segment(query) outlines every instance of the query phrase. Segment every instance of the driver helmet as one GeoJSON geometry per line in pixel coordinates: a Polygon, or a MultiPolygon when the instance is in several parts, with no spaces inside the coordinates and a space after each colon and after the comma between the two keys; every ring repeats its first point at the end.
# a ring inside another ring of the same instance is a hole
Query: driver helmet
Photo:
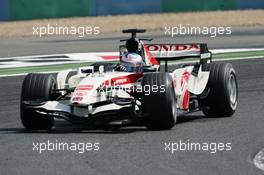
{"type": "Polygon", "coordinates": [[[140,43],[139,45],[139,40],[135,38],[130,38],[132,39],[127,40],[126,44],[126,48],[129,53],[138,53],[139,51],[139,47],[140,43]]]}
{"type": "Polygon", "coordinates": [[[125,54],[125,55],[121,57],[121,64],[125,67],[128,72],[142,72],[143,70],[144,63],[142,58],[139,54],[135,53],[129,53],[125,54]]]}

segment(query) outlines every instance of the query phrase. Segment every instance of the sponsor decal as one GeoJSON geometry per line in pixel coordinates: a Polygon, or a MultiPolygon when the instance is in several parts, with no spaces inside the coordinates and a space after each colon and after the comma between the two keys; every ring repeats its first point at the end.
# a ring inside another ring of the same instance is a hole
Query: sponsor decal
{"type": "Polygon", "coordinates": [[[79,102],[83,100],[83,98],[87,93],[87,91],[91,91],[92,90],[94,86],[92,85],[78,85],[74,94],[74,98],[73,96],[72,101],[77,102],[79,102]]]}
{"type": "Polygon", "coordinates": [[[107,80],[104,82],[103,82],[101,86],[102,88],[106,86],[112,86],[123,85],[135,83],[141,78],[143,77],[143,74],[141,73],[135,73],[137,74],[132,74],[125,76],[121,76],[110,79],[112,80],[107,80]]]}
{"type": "Polygon", "coordinates": [[[73,96],[72,101],[76,101],[74,102],[78,101],[76,102],[82,101],[83,97],[74,97],[73,96]]]}
{"type": "Polygon", "coordinates": [[[198,51],[200,50],[200,46],[197,44],[148,44],[147,46],[146,44],[146,49],[150,51],[150,52],[157,51],[198,51]]]}
{"type": "Polygon", "coordinates": [[[92,85],[78,85],[76,89],[76,91],[88,91],[92,90],[94,86],[92,85]]]}
{"type": "Polygon", "coordinates": [[[122,76],[114,78],[111,79],[111,84],[114,85],[122,85],[134,83],[138,81],[138,79],[142,77],[144,75],[141,73],[137,73],[139,74],[131,74],[126,76],[122,76]]]}
{"type": "Polygon", "coordinates": [[[80,96],[78,97],[85,96],[86,93],[82,91],[77,91],[75,94],[75,96],[80,96]]]}

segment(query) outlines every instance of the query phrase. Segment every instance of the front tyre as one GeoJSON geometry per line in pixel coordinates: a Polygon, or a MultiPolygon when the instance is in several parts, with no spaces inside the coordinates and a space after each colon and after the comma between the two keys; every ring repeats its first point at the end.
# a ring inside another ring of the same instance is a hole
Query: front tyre
{"type": "Polygon", "coordinates": [[[230,63],[212,63],[207,66],[207,71],[208,69],[210,71],[210,75],[207,87],[208,90],[209,88],[209,94],[205,98],[201,100],[202,110],[205,115],[205,116],[212,117],[229,117],[233,115],[237,107],[238,101],[238,88],[236,74],[234,69],[230,63]]]}
{"type": "Polygon", "coordinates": [[[149,74],[145,74],[142,80],[142,86],[145,91],[142,97],[142,109],[144,114],[146,114],[144,117],[145,124],[149,130],[166,130],[170,129],[175,125],[177,117],[177,113],[176,98],[172,78],[168,73],[151,73],[149,74]],[[150,91],[146,92],[146,90],[147,89],[150,91]]]}
{"type": "Polygon", "coordinates": [[[20,113],[21,120],[24,127],[29,130],[48,130],[52,128],[54,122],[54,118],[50,116],[42,116],[38,114],[31,109],[27,108],[25,104],[24,105],[24,101],[34,101],[38,100],[43,101],[47,101],[52,99],[52,91],[57,88],[56,87],[56,81],[52,75],[48,74],[28,74],[24,79],[22,86],[21,96],[20,113]]]}

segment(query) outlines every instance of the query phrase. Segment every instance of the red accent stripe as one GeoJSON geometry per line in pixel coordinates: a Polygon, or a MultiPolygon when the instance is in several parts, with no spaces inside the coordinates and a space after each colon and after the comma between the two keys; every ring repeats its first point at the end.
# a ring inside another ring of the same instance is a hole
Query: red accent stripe
{"type": "Polygon", "coordinates": [[[80,90],[88,90],[88,91],[93,89],[94,86],[92,85],[78,85],[76,89],[77,91],[80,90]]]}
{"type": "Polygon", "coordinates": [[[117,56],[111,55],[113,56],[110,55],[108,56],[101,56],[102,59],[107,60],[119,60],[119,56],[117,56]]]}
{"type": "Polygon", "coordinates": [[[150,63],[153,65],[159,65],[158,61],[156,59],[153,55],[149,50],[148,47],[147,48],[144,44],[144,48],[146,52],[147,56],[147,58],[148,58],[150,63]]]}
{"type": "Polygon", "coordinates": [[[87,91],[92,90],[92,88],[78,88],[75,90],[80,91],[89,90],[87,91]]]}
{"type": "Polygon", "coordinates": [[[111,79],[111,84],[114,85],[122,85],[134,83],[140,78],[144,75],[141,73],[137,73],[139,74],[132,74],[125,76],[116,77],[111,79]]]}
{"type": "Polygon", "coordinates": [[[188,81],[190,74],[190,73],[186,71],[182,74],[181,83],[181,87],[183,85],[183,81],[186,82],[188,81]]]}
{"type": "Polygon", "coordinates": [[[106,80],[106,81],[102,83],[102,87],[107,86],[111,86],[109,85],[113,86],[122,85],[131,84],[137,82],[138,80],[139,79],[144,76],[143,75],[142,73],[135,73],[137,74],[132,74],[125,76],[121,76],[113,78],[110,80],[106,80]]]}
{"type": "Polygon", "coordinates": [[[189,90],[186,90],[184,95],[183,102],[183,109],[187,110],[189,107],[189,101],[190,95],[188,91],[189,90]]]}

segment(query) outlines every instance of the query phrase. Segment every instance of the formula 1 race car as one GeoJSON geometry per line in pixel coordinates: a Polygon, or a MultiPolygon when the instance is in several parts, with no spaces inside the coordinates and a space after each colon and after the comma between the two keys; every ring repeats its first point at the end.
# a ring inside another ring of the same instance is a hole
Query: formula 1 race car
{"type": "Polygon", "coordinates": [[[132,33],[131,39],[120,40],[127,43],[120,46],[120,60],[128,55],[128,48],[136,48],[135,52],[142,58],[144,64],[132,69],[122,66],[122,59],[119,64],[109,63],[95,63],[86,67],[81,67],[76,70],[67,70],[59,72],[54,79],[54,74],[29,73],[24,79],[22,87],[21,100],[21,119],[25,128],[31,130],[48,130],[52,128],[54,122],[54,118],[61,118],[73,123],[85,123],[93,125],[100,124],[126,126],[140,123],[151,130],[162,130],[171,129],[176,123],[177,116],[201,110],[207,117],[227,117],[232,116],[237,107],[238,93],[236,74],[234,69],[230,63],[218,63],[212,62],[212,54],[208,49],[206,44],[201,43],[183,44],[146,44],[142,41],[152,41],[148,38],[139,38],[135,35],[146,31],[142,29],[130,29],[122,31],[125,33],[132,33]],[[191,62],[187,64],[182,64],[172,72],[168,72],[168,62],[182,60],[187,58],[198,58],[196,62],[191,62]]]}

